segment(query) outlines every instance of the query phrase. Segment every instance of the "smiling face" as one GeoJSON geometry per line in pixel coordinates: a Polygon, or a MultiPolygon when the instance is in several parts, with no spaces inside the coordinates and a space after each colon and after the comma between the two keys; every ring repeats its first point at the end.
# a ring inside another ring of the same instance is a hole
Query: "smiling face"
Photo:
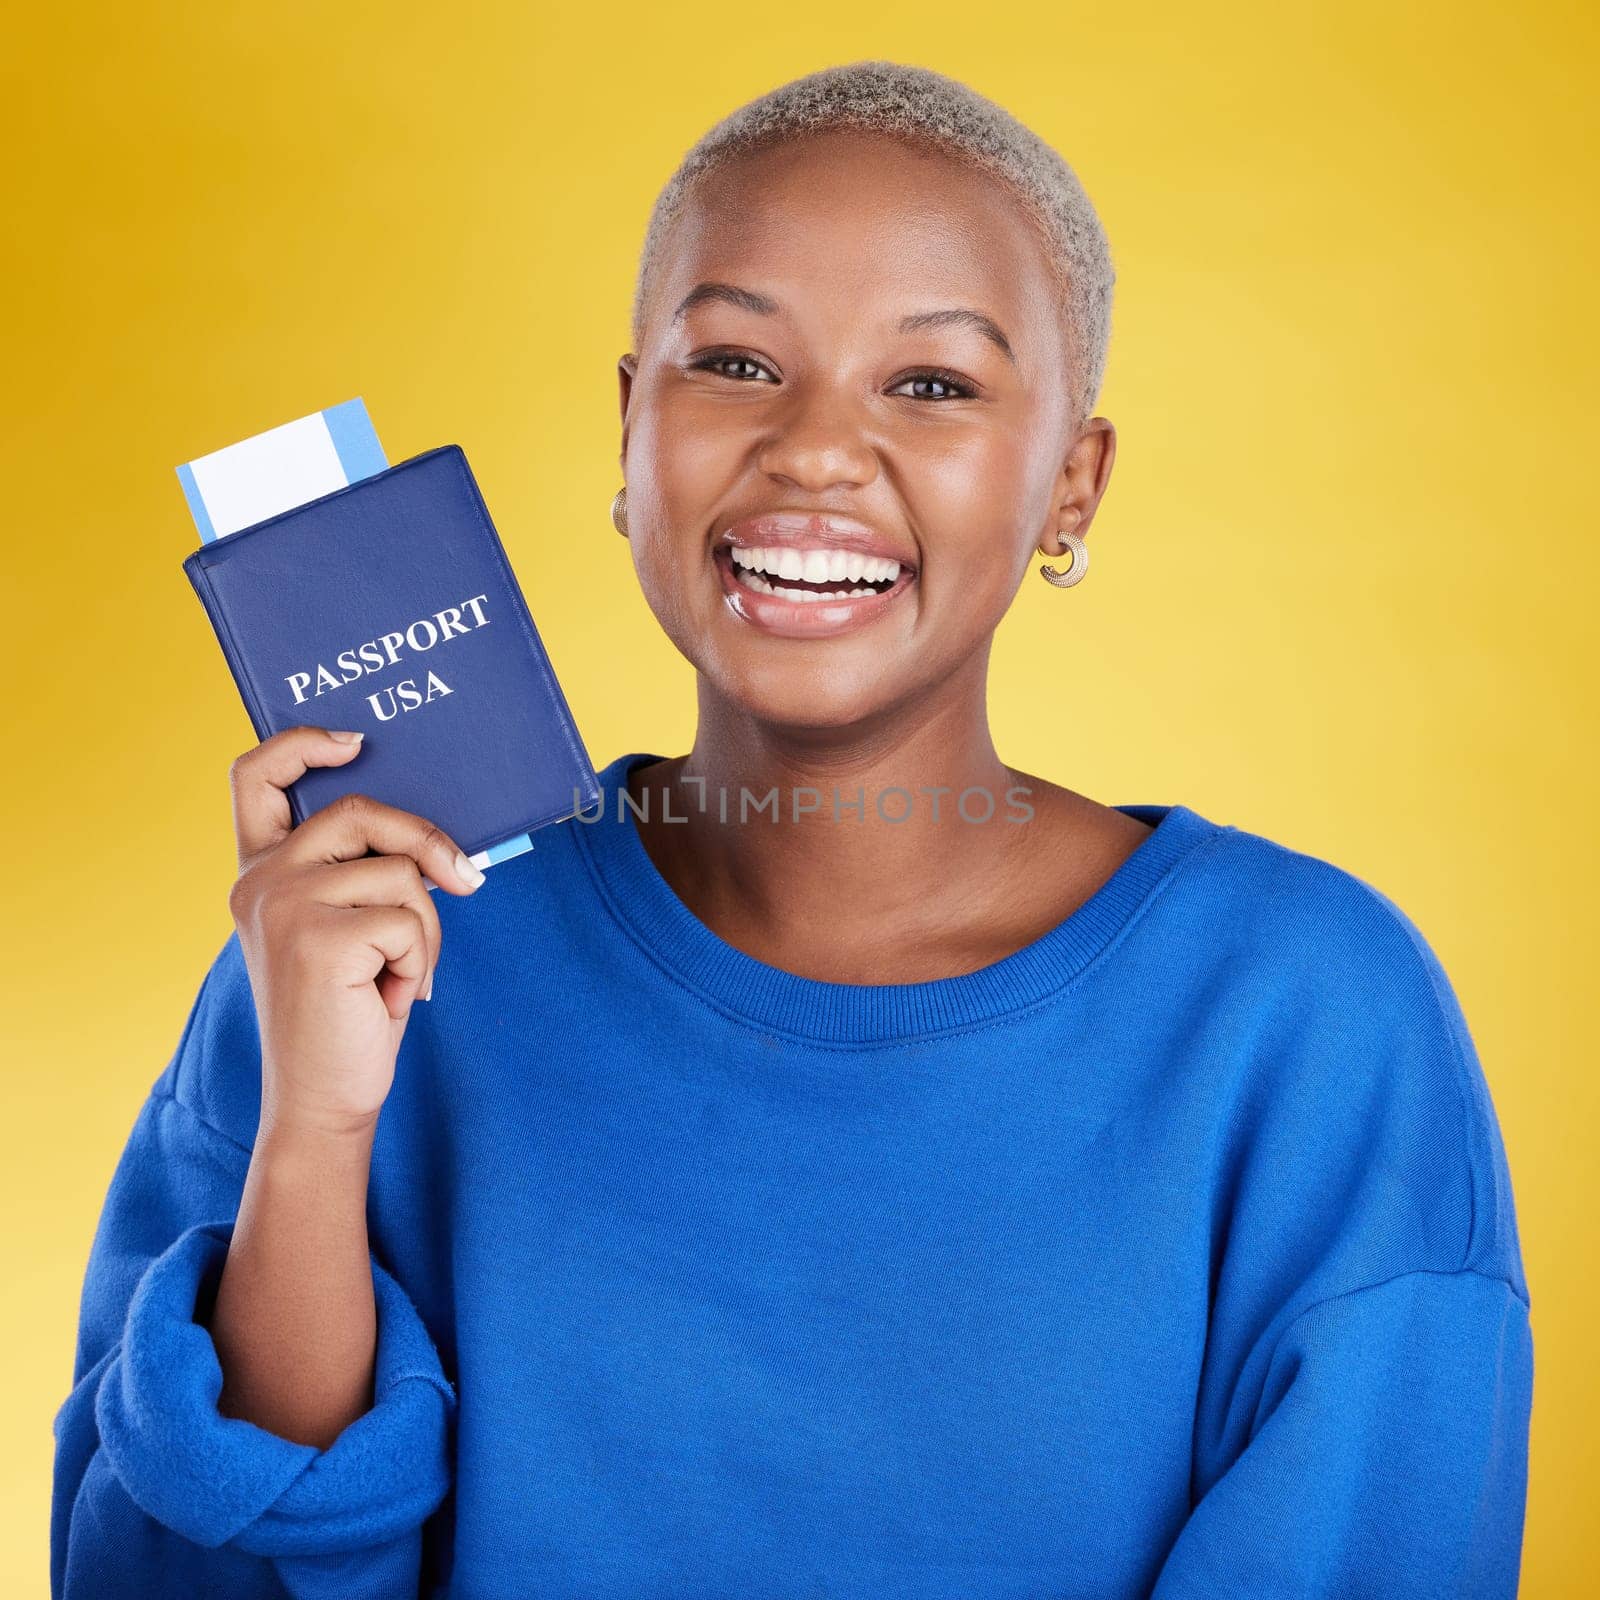
{"type": "Polygon", "coordinates": [[[1115,437],[1104,422],[1077,427],[1071,355],[1044,246],[1018,201],[999,183],[958,160],[869,134],[834,131],[741,158],[701,182],[668,238],[647,302],[639,351],[621,362],[629,541],[645,597],[664,629],[717,693],[766,723],[809,728],[847,726],[882,714],[971,672],[981,681],[990,641],[1038,545],[1055,554],[1058,527],[1083,533],[1103,491],[1115,437]]]}

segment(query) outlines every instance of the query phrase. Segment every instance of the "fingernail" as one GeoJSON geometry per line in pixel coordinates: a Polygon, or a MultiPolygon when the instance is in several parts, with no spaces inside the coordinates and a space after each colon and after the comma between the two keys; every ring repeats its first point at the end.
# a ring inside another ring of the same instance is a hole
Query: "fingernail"
{"type": "Polygon", "coordinates": [[[482,885],[486,877],[462,852],[457,852],[454,863],[455,869],[459,876],[474,889],[482,885]]]}
{"type": "Polygon", "coordinates": [[[347,744],[355,744],[360,742],[365,735],[360,731],[337,731],[329,730],[331,738],[347,744]]]}
{"type": "Polygon", "coordinates": [[[426,1001],[431,1001],[432,997],[434,977],[434,973],[430,972],[427,977],[426,984],[424,988],[420,991],[419,997],[426,1001]]]}

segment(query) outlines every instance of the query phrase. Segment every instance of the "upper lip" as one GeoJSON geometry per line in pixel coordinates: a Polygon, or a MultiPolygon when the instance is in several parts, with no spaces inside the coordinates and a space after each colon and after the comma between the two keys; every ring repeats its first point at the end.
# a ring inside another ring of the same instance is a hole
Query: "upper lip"
{"type": "Polygon", "coordinates": [[[741,548],[785,547],[800,550],[840,550],[895,560],[903,567],[915,569],[916,563],[903,543],[856,519],[832,513],[802,510],[778,509],[741,518],[721,528],[716,540],[717,545],[741,548]]]}

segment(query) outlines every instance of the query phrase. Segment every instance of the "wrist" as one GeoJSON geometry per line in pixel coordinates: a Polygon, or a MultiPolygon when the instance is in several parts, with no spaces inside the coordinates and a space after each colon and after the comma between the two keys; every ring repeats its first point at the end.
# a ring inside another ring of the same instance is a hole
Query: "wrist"
{"type": "Polygon", "coordinates": [[[345,1145],[359,1148],[363,1143],[371,1144],[382,1105],[357,1109],[330,1102],[322,1097],[288,1093],[285,1075],[264,1069],[260,1119],[260,1133],[292,1139],[308,1144],[345,1145]]]}
{"type": "Polygon", "coordinates": [[[364,1181],[370,1162],[377,1124],[376,1112],[369,1117],[333,1118],[323,1115],[308,1116],[289,1107],[263,1107],[251,1162],[268,1176],[293,1181],[303,1176],[325,1181],[342,1173],[357,1174],[364,1181]]]}

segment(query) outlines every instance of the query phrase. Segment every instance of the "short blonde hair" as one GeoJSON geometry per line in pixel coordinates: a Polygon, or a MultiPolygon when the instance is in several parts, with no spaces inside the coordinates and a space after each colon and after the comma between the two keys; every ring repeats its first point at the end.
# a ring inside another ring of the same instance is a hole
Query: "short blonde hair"
{"type": "Polygon", "coordinates": [[[642,342],[645,303],[664,242],[697,183],[728,162],[784,140],[840,129],[878,132],[968,160],[1007,184],[1041,232],[1051,261],[1065,326],[1078,362],[1080,420],[1088,416],[1101,388],[1108,344],[1114,272],[1103,225],[1075,174],[1056,150],[1000,106],[960,82],[926,68],[878,60],[865,60],[823,69],[790,81],[732,111],[698,140],[661,191],[653,207],[640,258],[631,318],[634,349],[642,342]]]}

